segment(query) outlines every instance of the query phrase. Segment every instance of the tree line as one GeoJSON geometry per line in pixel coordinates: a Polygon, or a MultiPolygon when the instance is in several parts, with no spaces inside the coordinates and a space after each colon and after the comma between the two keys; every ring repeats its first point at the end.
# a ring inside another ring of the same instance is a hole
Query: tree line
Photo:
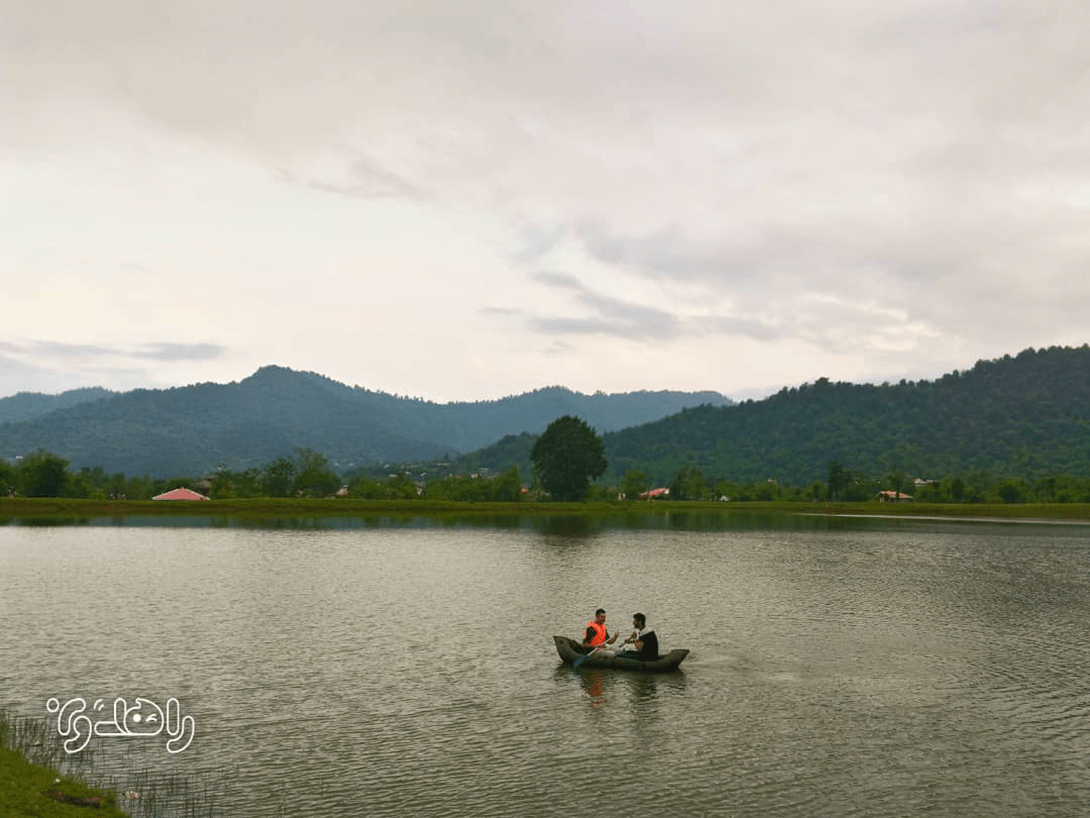
{"type": "Polygon", "coordinates": [[[68,461],[53,453],[40,451],[10,463],[0,459],[0,495],[40,498],[124,499],[146,500],[179,487],[189,488],[213,499],[232,499],[336,496],[340,492],[355,498],[389,500],[426,498],[434,500],[515,502],[523,497],[522,479],[517,469],[513,467],[496,476],[448,475],[426,481],[401,468],[380,480],[360,471],[342,478],[332,469],[325,455],[308,448],[298,448],[294,457],[278,457],[262,467],[235,471],[224,469],[199,477],[180,475],[171,478],[127,477],[122,473],[108,473],[101,467],[70,470],[68,461]]]}
{"type": "MultiPolygon", "coordinates": [[[[924,480],[919,484],[902,470],[874,474],[848,469],[836,460],[827,462],[827,478],[800,485],[782,484],[773,479],[739,482],[707,476],[697,467],[681,467],[665,485],[672,500],[728,500],[744,502],[865,502],[875,500],[881,491],[907,495],[917,502],[938,503],[1090,503],[1090,477],[1063,474],[1033,478],[1004,475],[985,470],[972,470],[924,480]]],[[[629,498],[638,497],[653,487],[644,471],[629,470],[622,476],[619,490],[629,498]]]]}
{"type": "MultiPolygon", "coordinates": [[[[483,501],[516,502],[522,499],[525,490],[518,467],[511,467],[493,477],[447,474],[426,481],[426,474],[415,475],[399,468],[382,480],[369,475],[366,470],[357,470],[343,480],[331,467],[325,455],[310,448],[299,447],[294,458],[278,457],[262,467],[235,471],[222,469],[198,479],[177,477],[166,480],[127,478],[122,473],[108,474],[101,466],[70,472],[68,461],[55,454],[41,450],[10,465],[0,459],[0,493],[33,497],[62,497],[104,499],[149,499],[179,486],[193,489],[215,500],[266,497],[325,497],[342,495],[363,499],[417,499],[478,502],[483,501]]],[[[562,500],[580,500],[586,496],[591,479],[601,476],[606,467],[600,438],[581,420],[568,415],[552,423],[534,448],[534,478],[547,496],[562,500]]]]}
{"type": "Polygon", "coordinates": [[[49,452],[38,452],[11,465],[0,460],[0,492],[31,497],[65,497],[107,499],[148,499],[178,486],[193,488],[215,499],[274,497],[327,497],[342,493],[358,499],[387,500],[418,499],[473,502],[517,502],[528,496],[559,501],[641,499],[653,488],[669,488],[662,500],[728,500],[746,502],[866,502],[885,490],[910,495],[915,501],[938,503],[1090,503],[1090,477],[1065,474],[1032,478],[999,475],[986,470],[972,470],[917,482],[900,468],[877,474],[847,468],[838,460],[827,460],[824,478],[801,485],[782,484],[774,479],[740,482],[705,474],[698,466],[680,466],[664,486],[657,484],[646,471],[629,468],[615,481],[600,482],[608,467],[602,439],[585,421],[570,415],[555,420],[534,443],[531,453],[531,484],[525,487],[519,467],[513,466],[497,474],[430,474],[398,467],[382,478],[361,469],[340,478],[323,454],[308,448],[297,448],[294,458],[278,457],[260,468],[235,471],[224,469],[199,479],[177,477],[166,480],[109,475],[100,467],[71,472],[65,459],[49,452]]]}
{"type": "Polygon", "coordinates": [[[294,458],[278,458],[261,467],[236,472],[222,470],[206,476],[179,475],[163,479],[154,479],[147,476],[130,477],[118,472],[110,473],[100,466],[72,471],[67,460],[51,452],[39,451],[10,463],[0,459],[0,494],[30,497],[57,497],[99,499],[148,499],[177,487],[186,487],[210,496],[223,498],[250,497],[325,496],[334,492],[342,484],[323,454],[301,447],[294,458]]]}

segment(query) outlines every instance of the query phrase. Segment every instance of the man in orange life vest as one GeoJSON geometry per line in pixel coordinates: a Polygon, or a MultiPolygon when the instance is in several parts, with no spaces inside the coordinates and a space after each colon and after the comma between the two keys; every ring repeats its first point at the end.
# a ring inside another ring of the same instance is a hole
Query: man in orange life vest
{"type": "Polygon", "coordinates": [[[611,656],[616,655],[615,651],[609,650],[604,646],[611,645],[617,638],[617,634],[609,635],[605,624],[606,620],[606,614],[604,609],[599,608],[596,612],[595,619],[587,624],[582,645],[586,649],[592,650],[597,649],[600,655],[611,656]]]}

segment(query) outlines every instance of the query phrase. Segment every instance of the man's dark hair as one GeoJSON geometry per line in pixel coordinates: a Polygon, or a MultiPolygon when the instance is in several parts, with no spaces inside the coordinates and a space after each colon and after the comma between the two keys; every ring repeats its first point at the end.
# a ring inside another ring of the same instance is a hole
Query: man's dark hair
{"type": "Polygon", "coordinates": [[[644,614],[640,613],[635,613],[633,616],[634,620],[638,623],[639,628],[641,629],[645,626],[646,622],[646,618],[644,614]]]}
{"type": "Polygon", "coordinates": [[[600,608],[596,610],[595,615],[595,616],[606,613],[605,609],[600,608]]]}

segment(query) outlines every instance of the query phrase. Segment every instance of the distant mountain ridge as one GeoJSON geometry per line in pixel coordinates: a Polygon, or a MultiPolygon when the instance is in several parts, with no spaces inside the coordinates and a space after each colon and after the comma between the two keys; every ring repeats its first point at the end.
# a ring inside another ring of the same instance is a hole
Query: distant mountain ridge
{"type": "Polygon", "coordinates": [[[99,387],[86,387],[66,391],[56,395],[22,392],[8,397],[0,398],[0,424],[32,420],[59,409],[64,409],[80,404],[99,400],[118,393],[99,387]]]}
{"type": "MultiPolygon", "coordinates": [[[[653,484],[668,485],[681,468],[699,469],[706,478],[744,483],[771,480],[795,487],[826,480],[832,460],[855,472],[881,478],[897,469],[914,476],[933,477],[984,471],[1030,479],[1061,475],[1090,477],[1090,345],[1076,348],[1027,349],[1015,356],[979,361],[969,370],[952,372],[937,380],[878,385],[829,382],[827,378],[785,389],[763,400],[724,406],[691,407],[650,423],[604,433],[603,442],[610,467],[604,479],[613,481],[629,469],[644,472],[653,484]]],[[[512,435],[455,461],[460,467],[499,470],[515,465],[527,470],[534,435],[512,435]]]]}
{"type": "Polygon", "coordinates": [[[969,370],[952,372],[937,380],[877,385],[830,382],[826,377],[796,388],[786,388],[762,401],[748,401],[726,408],[696,407],[648,424],[603,435],[607,457],[614,469],[643,468],[664,477],[673,476],[682,456],[686,465],[738,482],[772,479],[800,487],[827,477],[829,461],[837,461],[850,470],[881,477],[897,469],[922,478],[982,471],[1030,479],[1059,475],[1090,477],[1090,345],[1074,348],[1027,349],[1014,356],[979,361],[969,370]]]}
{"type": "Polygon", "coordinates": [[[555,386],[492,401],[440,404],[347,386],[322,375],[269,365],[239,382],[114,393],[103,390],[74,390],[47,411],[48,401],[0,399],[0,451],[0,459],[10,460],[41,448],[69,460],[72,469],[101,466],[108,472],[161,477],[202,474],[220,466],[236,470],[263,466],[304,446],[324,454],[338,471],[383,462],[405,462],[440,458],[479,449],[509,434],[540,433],[553,420],[565,414],[579,415],[600,433],[649,422],[701,404],[726,405],[731,402],[718,392],[642,392],[586,395],[555,386]],[[11,421],[4,413],[6,401],[15,400],[25,419],[11,421]]]}

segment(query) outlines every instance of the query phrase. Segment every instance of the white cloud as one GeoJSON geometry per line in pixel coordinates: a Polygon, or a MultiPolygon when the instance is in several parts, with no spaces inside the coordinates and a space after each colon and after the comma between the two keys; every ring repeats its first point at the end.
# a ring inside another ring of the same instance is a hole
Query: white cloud
{"type": "Polygon", "coordinates": [[[481,399],[560,382],[579,389],[708,388],[737,393],[826,376],[843,380],[933,375],[1027,347],[1085,342],[1087,218],[1090,201],[1090,61],[1081,38],[1090,14],[1082,3],[962,2],[711,3],[392,3],[115,0],[106,7],[72,0],[0,1],[4,81],[0,86],[0,220],[16,228],[0,246],[7,317],[3,339],[23,345],[0,388],[40,382],[156,385],[237,378],[268,362],[294,366],[374,388],[438,399],[481,399]],[[110,366],[48,354],[44,342],[110,349],[110,366]],[[206,350],[203,356],[148,359],[148,349],[206,350]]]}

